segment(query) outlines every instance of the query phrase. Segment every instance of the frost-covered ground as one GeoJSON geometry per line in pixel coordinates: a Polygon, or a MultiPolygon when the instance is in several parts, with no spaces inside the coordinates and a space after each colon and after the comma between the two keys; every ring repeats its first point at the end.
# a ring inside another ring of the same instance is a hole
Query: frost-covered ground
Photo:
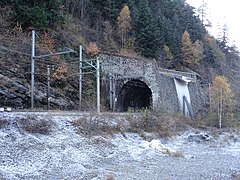
{"type": "Polygon", "coordinates": [[[108,180],[115,179],[132,179],[163,180],[206,179],[219,179],[223,180],[236,179],[240,177],[240,146],[239,135],[233,132],[223,133],[209,140],[203,140],[189,137],[196,134],[195,130],[188,131],[178,136],[173,137],[170,139],[159,139],[154,142],[160,142],[166,147],[174,151],[180,152],[181,157],[177,157],[162,153],[158,149],[151,146],[151,142],[145,140],[137,134],[131,133],[121,134],[121,133],[106,137],[98,136],[85,137],[76,133],[76,129],[72,126],[72,121],[77,119],[81,116],[88,116],[88,114],[71,114],[65,115],[41,113],[37,113],[34,115],[49,118],[55,122],[52,132],[48,135],[36,134],[31,134],[21,129],[15,119],[26,116],[26,113],[0,113],[0,119],[7,119],[10,123],[5,127],[0,129],[0,179],[49,179],[53,180],[64,179],[104,179],[108,180]]]}

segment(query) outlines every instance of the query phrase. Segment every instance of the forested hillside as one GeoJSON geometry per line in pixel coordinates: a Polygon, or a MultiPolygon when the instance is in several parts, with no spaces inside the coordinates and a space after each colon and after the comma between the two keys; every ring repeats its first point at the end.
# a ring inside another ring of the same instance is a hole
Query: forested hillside
{"type": "MultiPolygon", "coordinates": [[[[90,42],[96,42],[102,51],[118,53],[129,55],[135,55],[159,59],[164,66],[171,67],[177,67],[183,65],[192,68],[200,63],[205,62],[212,64],[219,59],[224,59],[224,52],[236,49],[227,46],[227,38],[223,37],[217,41],[209,35],[200,19],[194,12],[194,8],[189,5],[183,0],[87,0],[41,0],[37,1],[33,0],[28,1],[22,0],[2,0],[1,6],[11,6],[10,15],[11,26],[21,26],[24,30],[29,29],[33,29],[44,31],[49,31],[49,28],[57,30],[60,29],[65,30],[72,34],[76,34],[79,36],[72,41],[69,41],[73,47],[80,43],[87,45],[90,42]]],[[[61,38],[67,41],[69,39],[62,36],[61,38]]]]}
{"type": "MultiPolygon", "coordinates": [[[[62,47],[67,47],[77,50],[80,43],[97,51],[134,57],[142,57],[156,60],[161,67],[180,70],[197,72],[205,84],[211,83],[216,75],[221,75],[226,77],[230,82],[237,97],[239,97],[239,57],[236,47],[229,47],[225,31],[220,39],[216,39],[209,34],[202,20],[195,13],[195,9],[188,4],[183,0],[2,0],[0,3],[1,9],[0,24],[1,40],[1,45],[19,52],[30,54],[31,50],[29,45],[31,37],[30,33],[33,28],[45,39],[37,45],[39,52],[49,51],[51,52],[60,51],[62,47]],[[22,46],[18,46],[21,41],[22,46]]],[[[72,85],[68,85],[60,82],[61,86],[68,89],[76,88],[76,82],[64,79],[72,85]]],[[[7,68],[6,57],[10,61],[14,61],[15,56],[10,57],[2,56],[1,65],[7,68]]],[[[67,70],[63,68],[58,72],[67,74],[67,70]]],[[[67,61],[69,57],[63,57],[60,61],[67,61]]],[[[29,74],[24,77],[29,80],[29,74]]],[[[27,59],[18,55],[18,58],[27,59]]]]}

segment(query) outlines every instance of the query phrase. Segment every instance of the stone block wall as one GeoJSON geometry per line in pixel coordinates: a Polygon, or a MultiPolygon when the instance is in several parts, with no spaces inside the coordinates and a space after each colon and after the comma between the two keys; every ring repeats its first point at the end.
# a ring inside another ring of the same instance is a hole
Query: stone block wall
{"type": "Polygon", "coordinates": [[[132,79],[136,79],[141,81],[145,83],[151,90],[152,94],[152,108],[157,111],[164,112],[175,113],[180,111],[180,106],[178,101],[177,94],[173,78],[159,73],[154,61],[147,60],[141,59],[130,59],[125,57],[117,56],[113,56],[103,55],[99,57],[102,65],[102,69],[103,73],[107,74],[111,74],[115,76],[116,84],[116,97],[120,91],[122,86],[128,81],[132,79]]]}

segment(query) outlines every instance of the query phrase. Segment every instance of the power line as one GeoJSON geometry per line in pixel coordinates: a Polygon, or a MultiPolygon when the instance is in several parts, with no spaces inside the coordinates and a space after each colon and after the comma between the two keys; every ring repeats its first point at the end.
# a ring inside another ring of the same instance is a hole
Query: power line
{"type": "Polygon", "coordinates": [[[31,56],[31,54],[26,53],[11,49],[1,45],[0,48],[2,50],[6,52],[7,53],[13,53],[20,54],[26,56],[31,56]]]}

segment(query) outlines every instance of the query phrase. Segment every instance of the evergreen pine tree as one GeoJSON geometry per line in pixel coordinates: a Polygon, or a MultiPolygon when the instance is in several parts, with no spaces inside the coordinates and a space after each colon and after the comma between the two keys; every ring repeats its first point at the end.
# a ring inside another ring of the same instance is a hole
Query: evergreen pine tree
{"type": "Polygon", "coordinates": [[[112,22],[115,20],[118,14],[118,10],[116,5],[115,0],[106,0],[104,4],[104,15],[112,22]]]}
{"type": "Polygon", "coordinates": [[[147,0],[140,0],[138,4],[138,10],[134,29],[135,31],[135,38],[138,52],[139,51],[140,52],[142,56],[149,57],[155,57],[157,52],[159,43],[158,34],[157,25],[152,16],[152,13],[147,0]]]}
{"type": "Polygon", "coordinates": [[[49,26],[53,26],[58,22],[63,21],[63,17],[61,13],[61,10],[62,0],[38,0],[40,1],[31,0],[27,1],[23,0],[13,0],[9,2],[12,5],[13,11],[12,15],[13,21],[18,22],[25,28],[31,26],[33,26],[37,28],[43,28],[49,26]]]}
{"type": "Polygon", "coordinates": [[[219,30],[221,30],[219,38],[218,37],[219,45],[220,49],[224,51],[225,55],[228,50],[229,46],[227,44],[229,43],[228,34],[228,29],[227,24],[224,24],[222,28],[219,30]]]}

